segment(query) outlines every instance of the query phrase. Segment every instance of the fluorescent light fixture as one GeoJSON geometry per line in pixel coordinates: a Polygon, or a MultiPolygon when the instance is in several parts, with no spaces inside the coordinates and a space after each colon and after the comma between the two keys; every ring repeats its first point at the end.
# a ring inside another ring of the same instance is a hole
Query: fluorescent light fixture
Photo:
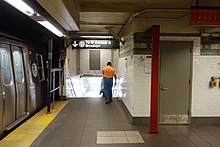
{"type": "MultiPolygon", "coordinates": [[[[21,0],[3,0],[5,1],[19,10],[25,14],[29,16],[33,16],[35,13],[35,11],[29,6],[24,2],[21,0]]],[[[51,22],[45,21],[36,21],[39,23],[49,30],[55,34],[60,37],[64,36],[65,35],[61,32],[50,23],[51,22]]],[[[38,13],[36,14],[39,16],[41,16],[38,13]]]]}
{"type": "Polygon", "coordinates": [[[5,0],[5,1],[19,10],[25,14],[29,16],[35,15],[33,14],[35,13],[33,9],[24,2],[21,0],[5,0]]]}
{"type": "Polygon", "coordinates": [[[108,39],[113,38],[113,36],[81,36],[79,37],[86,38],[97,38],[108,39]]]}
{"type": "Polygon", "coordinates": [[[49,30],[55,34],[60,37],[64,36],[64,34],[52,25],[50,22],[46,21],[37,21],[38,23],[42,25],[49,30]]]}

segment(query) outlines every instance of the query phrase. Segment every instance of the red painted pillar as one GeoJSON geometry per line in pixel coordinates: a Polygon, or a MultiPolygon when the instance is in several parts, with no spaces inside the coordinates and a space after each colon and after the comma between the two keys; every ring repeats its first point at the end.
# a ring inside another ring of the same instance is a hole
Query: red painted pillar
{"type": "Polygon", "coordinates": [[[151,30],[152,38],[152,58],[151,75],[151,96],[150,113],[150,133],[157,133],[158,129],[158,107],[159,89],[159,59],[160,41],[160,26],[158,25],[153,25],[150,30],[151,30]]]}

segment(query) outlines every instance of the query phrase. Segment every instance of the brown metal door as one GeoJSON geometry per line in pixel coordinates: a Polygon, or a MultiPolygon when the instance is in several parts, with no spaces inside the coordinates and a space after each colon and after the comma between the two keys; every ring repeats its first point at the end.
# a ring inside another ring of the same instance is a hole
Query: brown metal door
{"type": "Polygon", "coordinates": [[[192,48],[192,42],[176,42],[172,41],[174,42],[161,42],[160,55],[161,64],[160,68],[160,93],[159,104],[160,114],[159,119],[160,123],[171,124],[182,124],[186,123],[186,125],[189,121],[189,110],[190,90],[190,86],[189,82],[190,78],[190,48],[192,48]]]}

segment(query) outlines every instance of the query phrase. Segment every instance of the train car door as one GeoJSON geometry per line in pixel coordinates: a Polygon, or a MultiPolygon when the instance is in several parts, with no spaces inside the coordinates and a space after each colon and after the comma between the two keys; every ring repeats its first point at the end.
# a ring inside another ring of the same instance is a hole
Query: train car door
{"type": "Polygon", "coordinates": [[[2,93],[1,93],[3,100],[2,109],[3,113],[3,128],[4,128],[15,120],[15,107],[16,97],[14,81],[12,71],[13,71],[12,66],[10,51],[10,46],[5,44],[0,44],[0,63],[1,81],[2,93]]]}
{"type": "Polygon", "coordinates": [[[26,104],[27,106],[26,95],[27,92],[26,87],[26,80],[24,74],[24,68],[22,52],[20,48],[15,46],[11,46],[12,51],[12,55],[14,71],[14,76],[15,80],[14,80],[16,88],[16,119],[17,119],[22,116],[26,114],[26,108],[27,110],[26,104]]]}

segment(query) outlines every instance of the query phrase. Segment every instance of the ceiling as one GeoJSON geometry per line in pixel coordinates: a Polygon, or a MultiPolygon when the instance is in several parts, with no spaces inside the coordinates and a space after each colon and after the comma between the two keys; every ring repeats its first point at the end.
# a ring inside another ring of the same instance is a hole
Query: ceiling
{"type": "MultiPolygon", "coordinates": [[[[59,23],[67,32],[71,32],[76,35],[107,35],[112,34],[115,36],[122,36],[123,33],[134,20],[141,20],[147,23],[149,19],[155,22],[158,20],[180,20],[184,18],[189,16],[191,6],[196,6],[196,0],[186,0],[182,1],[178,0],[37,0],[38,3],[59,23]]],[[[219,0],[198,0],[199,6],[214,7],[219,7],[219,0]]],[[[133,27],[137,27],[138,23],[134,24],[133,27]]],[[[185,21],[181,23],[186,23],[185,21]]]]}
{"type": "Polygon", "coordinates": [[[33,44],[41,45],[45,45],[45,41],[47,45],[47,40],[51,38],[52,35],[54,39],[59,39],[54,34],[44,27],[43,27],[30,18],[26,15],[22,13],[18,10],[13,7],[4,1],[0,1],[0,19],[3,21],[0,21],[0,36],[3,36],[7,38],[13,38],[13,39],[21,42],[25,42],[33,44]]]}

